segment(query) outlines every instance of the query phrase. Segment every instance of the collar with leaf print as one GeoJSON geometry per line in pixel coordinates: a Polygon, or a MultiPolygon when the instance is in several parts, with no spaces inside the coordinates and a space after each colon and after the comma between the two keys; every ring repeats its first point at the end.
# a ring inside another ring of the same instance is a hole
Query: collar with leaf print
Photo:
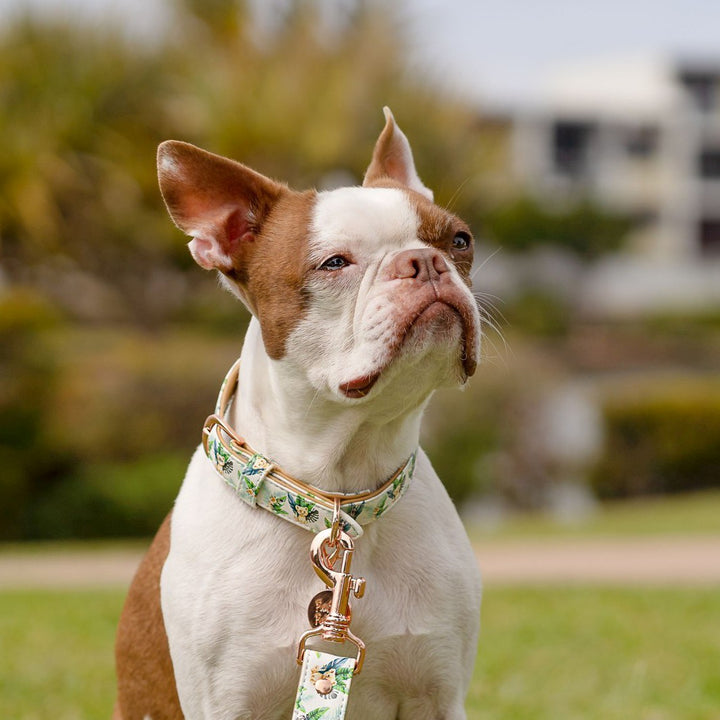
{"type": "Polygon", "coordinates": [[[253,507],[262,507],[277,516],[316,533],[331,527],[336,502],[339,502],[341,529],[352,538],[359,538],[363,533],[362,527],[383,515],[403,496],[413,475],[416,453],[412,453],[406,463],[386,482],[377,489],[354,494],[329,493],[293,478],[274,465],[268,458],[250,448],[224,420],[237,388],[239,371],[239,360],[229,371],[221,386],[214,414],[208,417],[203,428],[203,446],[207,456],[218,474],[235,492],[240,498],[253,507]]]}

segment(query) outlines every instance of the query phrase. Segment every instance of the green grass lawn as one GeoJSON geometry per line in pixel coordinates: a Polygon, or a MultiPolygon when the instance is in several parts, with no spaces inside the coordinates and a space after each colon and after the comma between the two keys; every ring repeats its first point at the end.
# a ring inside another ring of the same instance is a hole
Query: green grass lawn
{"type": "Polygon", "coordinates": [[[124,592],[115,590],[86,592],[26,591],[0,593],[0,718],[11,720],[109,720],[114,702],[113,649],[115,629],[123,601],[124,592]]]}
{"type": "Polygon", "coordinates": [[[480,720],[716,720],[720,717],[720,592],[714,590],[555,588],[490,589],[485,593],[480,648],[468,705],[468,718],[480,720]]]}
{"type": "MultiPolygon", "coordinates": [[[[468,703],[469,720],[718,720],[720,716],[720,592],[715,590],[714,589],[489,588],[485,594],[478,661],[468,703]]],[[[0,718],[15,720],[109,720],[114,697],[113,638],[124,594],[116,591],[60,592],[33,591],[0,593],[0,718]]]]}

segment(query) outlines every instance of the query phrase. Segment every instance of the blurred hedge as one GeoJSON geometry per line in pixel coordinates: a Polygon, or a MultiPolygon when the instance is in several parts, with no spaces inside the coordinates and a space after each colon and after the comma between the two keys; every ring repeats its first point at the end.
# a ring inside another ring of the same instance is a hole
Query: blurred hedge
{"type": "Polygon", "coordinates": [[[680,492],[720,486],[720,383],[715,380],[667,381],[654,387],[646,385],[624,395],[612,397],[606,401],[604,408],[606,436],[604,454],[592,472],[592,487],[601,498],[622,498],[648,494],[680,492]]]}
{"type": "Polygon", "coordinates": [[[607,253],[619,249],[633,224],[629,217],[616,212],[611,212],[586,200],[553,210],[526,196],[518,196],[489,209],[483,219],[483,226],[489,237],[508,251],[522,252],[544,245],[562,248],[573,253],[584,260],[591,261],[607,253]]]}
{"type": "Polygon", "coordinates": [[[240,351],[246,316],[237,303],[235,324],[224,323],[229,338],[176,329],[152,334],[139,330],[100,328],[78,329],[68,325],[39,295],[27,290],[16,290],[0,296],[0,539],[111,536],[151,533],[168,510],[180,484],[190,455],[200,438],[200,426],[213,407],[219,380],[240,351]]]}
{"type": "Polygon", "coordinates": [[[25,531],[28,536],[41,539],[61,539],[136,536],[152,536],[170,509],[177,494],[189,460],[187,453],[177,452],[173,454],[147,456],[133,462],[119,463],[94,463],[78,467],[73,474],[54,484],[38,495],[26,508],[25,531]]]}
{"type": "MultiPolygon", "coordinates": [[[[20,292],[0,305],[0,539],[145,535],[152,533],[173,502],[190,456],[199,441],[201,423],[212,408],[220,379],[240,350],[245,316],[239,314],[231,337],[179,329],[151,335],[140,330],[66,327],[51,308],[29,294],[20,292]]],[[[478,496],[492,496],[516,507],[542,507],[562,470],[546,446],[542,406],[565,380],[561,365],[516,340],[512,367],[488,358],[465,392],[441,391],[433,400],[423,427],[423,444],[454,500],[460,503],[478,496]]],[[[605,449],[590,477],[597,495],[610,498],[720,486],[720,387],[717,381],[650,381],[607,391],[604,410],[607,425],[605,449]]]]}
{"type": "Polygon", "coordinates": [[[60,449],[48,441],[45,422],[57,379],[57,362],[46,342],[47,332],[57,324],[59,319],[52,307],[41,297],[27,290],[18,290],[0,296],[0,538],[17,537],[22,535],[24,530],[24,509],[43,486],[50,484],[67,470],[71,462],[60,449]]]}

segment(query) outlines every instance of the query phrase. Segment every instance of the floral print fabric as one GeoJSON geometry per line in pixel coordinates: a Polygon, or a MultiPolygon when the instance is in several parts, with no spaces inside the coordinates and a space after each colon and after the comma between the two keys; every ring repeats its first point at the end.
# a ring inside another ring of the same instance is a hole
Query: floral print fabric
{"type": "Polygon", "coordinates": [[[349,657],[341,657],[313,650],[306,650],[292,720],[342,720],[345,715],[349,691],[356,659],[349,657]]]}
{"type": "MultiPolygon", "coordinates": [[[[253,506],[259,505],[276,515],[316,533],[328,528],[332,525],[333,507],[326,499],[317,497],[310,492],[294,491],[275,474],[271,461],[258,453],[251,453],[241,449],[230,449],[219,437],[219,426],[215,425],[210,431],[207,446],[208,456],[216,471],[241,499],[253,506]]],[[[388,486],[378,493],[368,493],[367,499],[357,502],[341,502],[341,529],[353,538],[361,537],[362,526],[382,516],[400,499],[406,490],[413,473],[415,461],[414,453],[388,486]]]]}

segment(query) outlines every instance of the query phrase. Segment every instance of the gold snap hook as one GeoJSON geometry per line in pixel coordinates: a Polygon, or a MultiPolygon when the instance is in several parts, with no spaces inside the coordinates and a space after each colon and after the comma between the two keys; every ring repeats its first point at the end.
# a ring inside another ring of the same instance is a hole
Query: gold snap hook
{"type": "Polygon", "coordinates": [[[325,640],[341,643],[348,641],[356,645],[358,650],[355,672],[359,672],[363,663],[365,651],[364,643],[350,631],[351,609],[349,599],[351,594],[358,598],[363,596],[365,588],[365,578],[350,575],[350,568],[354,547],[352,539],[343,530],[338,530],[332,554],[328,555],[327,546],[332,544],[333,527],[315,535],[311,546],[310,555],[315,571],[332,592],[328,609],[322,624],[304,634],[301,639],[298,651],[298,663],[302,662],[306,642],[310,637],[319,636],[325,640]],[[335,569],[339,558],[339,569],[335,569]]]}

